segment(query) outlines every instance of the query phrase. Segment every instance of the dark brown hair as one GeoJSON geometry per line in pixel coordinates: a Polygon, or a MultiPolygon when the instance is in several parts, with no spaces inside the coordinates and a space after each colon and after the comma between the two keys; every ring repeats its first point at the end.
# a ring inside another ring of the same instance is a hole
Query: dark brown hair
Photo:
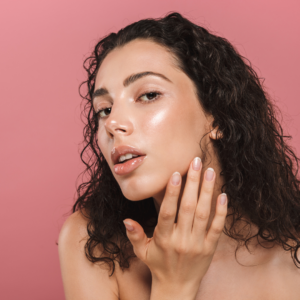
{"type": "Polygon", "coordinates": [[[91,56],[85,60],[84,67],[87,72],[87,80],[80,85],[87,87],[87,94],[82,96],[85,102],[84,115],[87,121],[84,130],[84,138],[85,146],[81,154],[82,161],[85,163],[88,180],[78,187],[78,198],[73,208],[73,212],[84,209],[89,219],[88,230],[89,238],[86,244],[86,254],[88,259],[93,262],[101,261],[106,262],[114,269],[116,260],[122,268],[129,268],[129,258],[135,254],[126,250],[130,243],[126,235],[123,219],[128,218],[134,219],[144,227],[156,225],[157,215],[152,198],[134,202],[125,198],[97,144],[96,137],[98,123],[92,103],[92,95],[94,90],[96,74],[103,60],[109,52],[136,39],[149,39],[166,48],[174,56],[180,69],[194,82],[199,100],[205,112],[214,116],[214,124],[223,132],[223,138],[212,141],[217,152],[225,181],[221,191],[228,194],[228,207],[232,209],[233,225],[224,229],[225,234],[247,245],[251,239],[259,237],[264,240],[280,244],[285,250],[290,251],[295,265],[300,264],[297,254],[300,244],[299,238],[300,220],[300,202],[298,174],[298,159],[285,140],[292,137],[283,135],[283,130],[275,115],[275,106],[268,97],[257,74],[246,59],[240,55],[226,39],[212,34],[208,30],[193,23],[178,13],[170,13],[163,18],[141,20],[103,38],[97,44],[91,56]],[[254,235],[240,235],[234,225],[241,220],[257,225],[259,232],[254,235]],[[94,255],[94,250],[100,243],[104,251],[99,257],[94,255]]]}

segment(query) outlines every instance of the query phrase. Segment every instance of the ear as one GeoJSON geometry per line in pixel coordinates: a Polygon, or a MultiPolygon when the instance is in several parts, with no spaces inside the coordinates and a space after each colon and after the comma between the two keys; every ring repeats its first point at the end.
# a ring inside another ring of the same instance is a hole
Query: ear
{"type": "Polygon", "coordinates": [[[212,130],[212,127],[209,135],[210,138],[215,140],[220,139],[223,137],[223,133],[219,130],[218,131],[218,127],[213,128],[212,130]]]}

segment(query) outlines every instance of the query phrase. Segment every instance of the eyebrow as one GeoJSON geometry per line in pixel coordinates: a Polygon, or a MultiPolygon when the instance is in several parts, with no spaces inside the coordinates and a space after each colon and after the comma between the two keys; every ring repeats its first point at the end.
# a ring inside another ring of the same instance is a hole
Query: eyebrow
{"type": "MultiPolygon", "coordinates": [[[[123,86],[126,87],[133,83],[139,79],[144,77],[147,76],[154,76],[159,77],[171,83],[173,82],[165,76],[163,74],[150,71],[146,71],[144,72],[137,73],[129,76],[123,81],[123,86]]],[[[96,97],[103,96],[109,94],[108,90],[105,88],[102,88],[98,89],[93,93],[92,98],[93,99],[96,97]]]]}

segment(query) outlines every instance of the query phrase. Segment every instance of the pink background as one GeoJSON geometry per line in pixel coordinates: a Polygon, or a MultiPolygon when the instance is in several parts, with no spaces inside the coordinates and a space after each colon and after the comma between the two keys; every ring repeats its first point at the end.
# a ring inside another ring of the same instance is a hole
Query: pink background
{"type": "Polygon", "coordinates": [[[299,0],[252,0],[168,1],[121,0],[117,1],[69,0],[2,0],[0,6],[0,28],[1,50],[0,61],[1,107],[0,111],[1,133],[1,186],[0,235],[1,239],[0,262],[0,298],[4,300],[37,300],[64,299],[56,242],[61,227],[75,199],[75,181],[83,167],[79,157],[79,144],[82,139],[82,124],[79,116],[81,99],[78,94],[78,85],[86,78],[81,64],[99,38],[130,23],[146,17],[159,17],[170,11],[178,11],[195,22],[208,27],[216,33],[229,39],[254,65],[260,76],[265,77],[265,83],[283,113],[284,119],[283,127],[294,137],[291,143],[296,149],[300,149],[300,137],[297,129],[300,125],[299,78],[300,62],[299,58],[300,40],[299,12],[300,4],[299,0]]]}

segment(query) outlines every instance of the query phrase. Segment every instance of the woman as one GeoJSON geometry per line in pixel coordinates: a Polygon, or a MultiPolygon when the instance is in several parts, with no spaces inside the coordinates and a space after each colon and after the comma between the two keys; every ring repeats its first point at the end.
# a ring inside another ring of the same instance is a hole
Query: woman
{"type": "Polygon", "coordinates": [[[273,105],[265,93],[257,75],[226,39],[215,36],[176,13],[171,13],[164,18],[142,20],[104,38],[97,44],[93,53],[84,63],[88,75],[85,111],[87,120],[84,132],[86,145],[81,155],[89,180],[78,187],[79,197],[73,208],[73,213],[64,224],[59,237],[59,253],[66,299],[152,299],[240,299],[297,299],[300,280],[299,262],[300,200],[297,175],[298,159],[285,141],[281,126],[276,119],[273,105]]]}

